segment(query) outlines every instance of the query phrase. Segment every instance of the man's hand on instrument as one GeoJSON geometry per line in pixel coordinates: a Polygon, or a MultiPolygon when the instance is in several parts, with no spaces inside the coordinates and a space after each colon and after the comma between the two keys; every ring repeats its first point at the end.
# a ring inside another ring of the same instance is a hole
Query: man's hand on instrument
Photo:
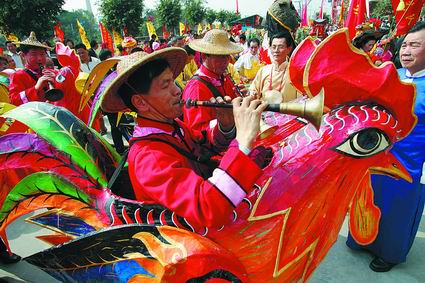
{"type": "Polygon", "coordinates": [[[241,84],[243,83],[237,85],[238,90],[239,88],[239,93],[242,94],[243,98],[244,97],[248,95],[248,90],[245,85],[246,84],[241,84]]]}
{"type": "Polygon", "coordinates": [[[248,96],[244,98],[236,98],[232,101],[233,105],[233,112],[237,133],[236,138],[239,144],[245,148],[250,150],[254,141],[258,134],[260,130],[260,125],[261,113],[265,110],[268,105],[267,102],[257,99],[253,96],[248,96]]]}
{"type": "Polygon", "coordinates": [[[43,74],[37,81],[35,88],[37,91],[46,87],[48,82],[54,83],[56,75],[52,70],[44,69],[43,72],[43,74]]]}
{"type": "MultiPolygon", "coordinates": [[[[222,130],[226,132],[230,131],[234,126],[235,124],[232,109],[227,108],[216,108],[217,117],[217,121],[219,124],[222,130]]],[[[214,103],[223,104],[231,103],[231,98],[228,96],[223,97],[225,98],[219,97],[210,99],[210,102],[214,103]]]]}

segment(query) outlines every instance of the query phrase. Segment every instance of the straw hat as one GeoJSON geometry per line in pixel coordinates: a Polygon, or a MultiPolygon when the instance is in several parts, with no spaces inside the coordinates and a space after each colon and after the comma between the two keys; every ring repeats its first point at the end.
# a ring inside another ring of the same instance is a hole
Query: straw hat
{"type": "Polygon", "coordinates": [[[165,48],[154,52],[150,54],[143,52],[136,52],[130,55],[122,57],[121,61],[117,65],[117,76],[105,89],[100,107],[106,112],[112,113],[121,112],[130,112],[131,110],[126,106],[121,98],[118,94],[119,89],[133,73],[142,67],[147,63],[159,59],[165,59],[169,65],[175,79],[180,73],[181,73],[185,65],[187,57],[187,53],[183,48],[171,47],[169,48],[165,48]]]}
{"type": "Polygon", "coordinates": [[[32,31],[27,39],[21,42],[16,42],[16,44],[33,47],[39,48],[43,48],[49,50],[53,49],[52,48],[48,46],[43,44],[37,40],[35,33],[35,32],[32,31]]]}
{"type": "Polygon", "coordinates": [[[229,55],[242,52],[244,48],[237,44],[232,42],[229,40],[227,32],[223,30],[213,29],[206,33],[202,39],[196,39],[190,42],[189,45],[193,50],[198,51],[202,53],[214,55],[229,55]]]}

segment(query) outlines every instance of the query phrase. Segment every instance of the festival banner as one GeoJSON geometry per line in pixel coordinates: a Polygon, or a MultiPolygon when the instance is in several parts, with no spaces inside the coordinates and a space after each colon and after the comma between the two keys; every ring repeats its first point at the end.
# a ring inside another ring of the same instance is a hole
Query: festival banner
{"type": "Polygon", "coordinates": [[[394,13],[396,20],[396,31],[395,35],[398,36],[406,34],[413,26],[417,22],[421,12],[422,7],[425,3],[425,0],[392,0],[392,5],[394,13]]]}
{"type": "Polygon", "coordinates": [[[61,24],[62,23],[58,22],[57,23],[54,27],[54,33],[55,37],[60,39],[63,44],[64,42],[64,33],[62,29],[61,28],[61,24]]]}
{"type": "Polygon", "coordinates": [[[5,36],[8,41],[18,42],[19,41],[18,37],[14,34],[12,33],[10,33],[5,36]]]}
{"type": "Polygon", "coordinates": [[[156,35],[155,27],[154,26],[152,22],[153,21],[147,21],[146,23],[147,29],[149,36],[149,38],[152,38],[153,33],[154,34],[156,35]]]}
{"type": "Polygon", "coordinates": [[[113,41],[112,37],[109,32],[102,23],[103,22],[99,22],[99,28],[101,33],[102,41],[102,45],[106,47],[113,53],[114,51],[113,41]]]}
{"type": "Polygon", "coordinates": [[[179,33],[181,37],[184,33],[185,31],[185,24],[181,22],[179,24],[179,33]]]}
{"type": "Polygon", "coordinates": [[[114,41],[115,46],[118,46],[123,40],[122,36],[114,29],[112,29],[113,39],[113,43],[114,41]]]}
{"type": "Polygon", "coordinates": [[[345,6],[344,1],[341,1],[341,6],[339,18],[338,23],[338,27],[342,27],[344,24],[344,20],[345,6]]]}
{"type": "Polygon", "coordinates": [[[308,6],[308,2],[309,1],[305,0],[302,8],[302,12],[301,27],[308,27],[309,25],[308,16],[308,12],[307,8],[308,6]]]}
{"type": "Polygon", "coordinates": [[[324,0],[322,0],[321,3],[319,15],[319,19],[323,19],[323,14],[324,0]]]}
{"type": "Polygon", "coordinates": [[[79,31],[82,42],[86,47],[88,49],[92,48],[91,47],[90,43],[86,35],[86,33],[83,26],[81,24],[77,18],[77,24],[79,31]]]}
{"type": "Polygon", "coordinates": [[[347,27],[349,31],[349,34],[351,39],[355,37],[356,33],[356,26],[361,24],[365,22],[366,18],[367,11],[366,6],[366,0],[352,0],[350,6],[346,21],[345,22],[345,27],[347,27]]]}

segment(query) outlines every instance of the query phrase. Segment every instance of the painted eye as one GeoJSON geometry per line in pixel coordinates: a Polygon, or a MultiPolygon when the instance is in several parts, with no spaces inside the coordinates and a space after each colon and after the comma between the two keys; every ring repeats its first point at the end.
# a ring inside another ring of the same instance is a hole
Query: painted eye
{"type": "Polygon", "coordinates": [[[342,143],[336,147],[334,149],[343,154],[346,154],[356,158],[360,158],[367,157],[377,154],[383,151],[389,147],[390,143],[388,138],[386,134],[380,130],[375,128],[367,128],[353,134],[342,143]]]}

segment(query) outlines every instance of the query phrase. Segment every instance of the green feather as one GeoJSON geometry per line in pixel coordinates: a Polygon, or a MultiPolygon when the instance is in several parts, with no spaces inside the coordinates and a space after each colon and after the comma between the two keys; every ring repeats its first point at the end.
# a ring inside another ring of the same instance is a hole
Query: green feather
{"type": "Polygon", "coordinates": [[[90,197],[66,180],[57,175],[46,172],[38,172],[30,175],[21,180],[9,193],[4,202],[0,212],[0,221],[3,222],[13,209],[14,209],[22,202],[26,200],[42,196],[51,195],[64,195],[87,204],[90,204],[90,197]]]}
{"type": "MultiPolygon", "coordinates": [[[[45,103],[37,102],[31,102],[23,105],[4,114],[3,117],[7,117],[15,119],[27,125],[41,137],[58,149],[70,155],[73,162],[85,170],[94,179],[98,181],[100,185],[107,186],[107,181],[104,172],[104,168],[99,168],[99,152],[97,152],[97,148],[92,145],[89,138],[99,140],[97,133],[93,130],[89,129],[85,124],[66,109],[45,103]]],[[[108,148],[112,158],[116,163],[119,159],[119,155],[101,138],[99,142],[108,148]]],[[[103,167],[112,165],[103,163],[103,167]]]]}

